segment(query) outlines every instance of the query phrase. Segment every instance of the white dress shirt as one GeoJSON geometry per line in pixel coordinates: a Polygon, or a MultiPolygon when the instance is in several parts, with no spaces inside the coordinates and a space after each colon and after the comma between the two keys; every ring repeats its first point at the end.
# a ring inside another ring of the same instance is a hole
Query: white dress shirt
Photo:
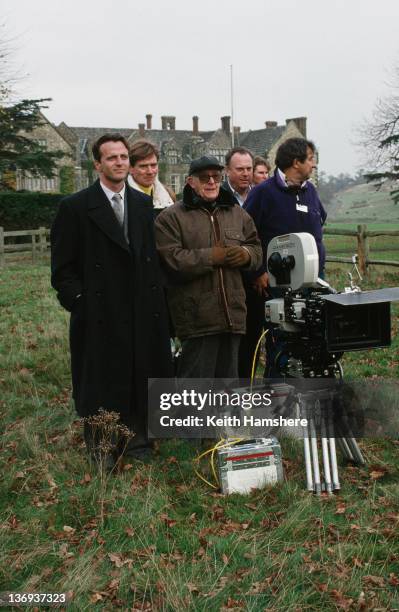
{"type": "Polygon", "coordinates": [[[100,184],[112,207],[113,208],[114,203],[112,199],[115,194],[115,193],[119,193],[121,197],[121,203],[123,211],[124,213],[124,205],[125,187],[125,183],[122,188],[119,192],[115,192],[110,189],[107,187],[100,181],[100,184]]]}
{"type": "Polygon", "coordinates": [[[247,191],[244,195],[245,196],[240,195],[232,186],[228,178],[227,177],[227,182],[234,196],[238,202],[242,208],[250,191],[252,187],[250,184],[247,191]]]}

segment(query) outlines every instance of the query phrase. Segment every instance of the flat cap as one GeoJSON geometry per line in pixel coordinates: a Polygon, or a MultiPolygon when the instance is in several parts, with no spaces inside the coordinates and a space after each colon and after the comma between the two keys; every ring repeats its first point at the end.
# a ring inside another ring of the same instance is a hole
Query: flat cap
{"type": "Polygon", "coordinates": [[[215,168],[221,170],[225,167],[221,164],[217,158],[212,156],[203,156],[199,158],[192,161],[190,165],[189,172],[190,176],[199,172],[203,170],[211,168],[215,168]]]}

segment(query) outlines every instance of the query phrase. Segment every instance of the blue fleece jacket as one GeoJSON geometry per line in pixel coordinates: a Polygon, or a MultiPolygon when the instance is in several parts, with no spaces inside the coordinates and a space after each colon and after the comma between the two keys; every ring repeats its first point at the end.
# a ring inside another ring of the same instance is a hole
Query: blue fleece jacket
{"type": "Polygon", "coordinates": [[[319,255],[319,272],[323,272],[325,261],[325,250],[322,240],[322,228],[327,216],[313,184],[307,181],[299,188],[287,187],[276,170],[274,176],[253,188],[249,193],[244,208],[254,220],[263,247],[263,266],[256,272],[256,277],[267,271],[266,261],[268,244],[273,237],[290,233],[307,232],[313,235],[316,241],[319,255]]]}

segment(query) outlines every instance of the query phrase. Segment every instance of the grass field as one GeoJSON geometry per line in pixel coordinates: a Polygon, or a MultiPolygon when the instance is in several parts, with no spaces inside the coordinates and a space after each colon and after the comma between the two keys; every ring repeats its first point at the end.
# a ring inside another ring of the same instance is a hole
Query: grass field
{"type": "MultiPolygon", "coordinates": [[[[370,259],[399,261],[399,236],[378,236],[378,237],[369,237],[370,259]]],[[[342,256],[351,256],[357,252],[357,241],[356,237],[325,234],[324,241],[326,248],[327,255],[342,256]]],[[[367,223],[367,228],[372,231],[383,230],[399,230],[399,223],[367,223]]],[[[357,223],[342,223],[334,222],[327,224],[326,228],[348,229],[357,231],[357,223]]]]}
{"type": "MultiPolygon", "coordinates": [[[[383,223],[378,223],[372,222],[374,223],[365,223],[370,230],[399,230],[399,222],[395,222],[389,223],[387,222],[383,223]]],[[[363,222],[355,223],[342,222],[336,221],[328,222],[328,227],[337,228],[347,229],[351,229],[356,230],[358,225],[363,222]]]]}
{"type": "Polygon", "coordinates": [[[332,201],[327,208],[329,219],[336,221],[344,221],[349,220],[353,222],[366,223],[382,222],[387,223],[395,222],[397,225],[399,222],[399,206],[394,203],[390,195],[390,192],[393,186],[385,185],[382,189],[378,190],[371,184],[362,184],[348,188],[337,193],[332,201]]]}
{"type": "MultiPolygon", "coordinates": [[[[338,496],[317,498],[304,491],[304,471],[301,446],[290,440],[282,440],[285,475],[285,483],[246,495],[221,496],[197,479],[192,470],[193,448],[184,442],[168,441],[161,443],[156,458],[147,464],[132,460],[119,475],[105,475],[87,462],[81,431],[71,403],[66,313],[61,310],[49,286],[48,264],[20,264],[0,270],[0,412],[1,422],[0,465],[0,591],[37,592],[68,592],[71,599],[70,610],[236,611],[399,610],[399,443],[395,440],[366,440],[361,445],[369,463],[364,469],[341,464],[342,493],[338,496]]],[[[391,349],[347,355],[343,364],[348,375],[397,377],[398,347],[398,308],[392,317],[396,338],[391,349]]],[[[373,287],[399,285],[398,272],[375,268],[367,282],[373,287]]],[[[340,289],[346,283],[340,268],[328,268],[328,279],[340,289]]]]}

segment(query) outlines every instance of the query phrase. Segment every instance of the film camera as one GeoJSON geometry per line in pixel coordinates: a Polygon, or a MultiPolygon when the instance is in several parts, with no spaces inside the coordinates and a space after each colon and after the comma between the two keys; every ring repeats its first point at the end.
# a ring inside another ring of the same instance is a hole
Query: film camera
{"type": "Polygon", "coordinates": [[[277,350],[268,355],[273,361],[272,365],[278,376],[296,378],[298,412],[307,418],[308,423],[303,432],[307,489],[318,494],[325,489],[329,494],[340,489],[336,451],[337,444],[346,459],[358,464],[365,464],[364,458],[353,433],[353,426],[361,412],[361,406],[355,406],[355,420],[351,416],[344,394],[343,373],[339,360],[344,352],[390,346],[391,339],[390,303],[399,300],[399,288],[394,288],[363,292],[355,285],[350,274],[350,286],[338,294],[328,283],[318,278],[319,262],[317,247],[312,235],[305,233],[276,236],[268,245],[267,260],[271,290],[275,297],[266,302],[266,320],[273,325],[271,336],[277,350]],[[313,383],[321,383],[317,388],[309,388],[304,379],[313,379],[313,383]],[[321,443],[322,469],[319,464],[318,437],[321,443]]]}
{"type": "Polygon", "coordinates": [[[272,357],[274,369],[282,376],[309,377],[329,377],[342,376],[339,360],[344,352],[389,346],[391,341],[390,303],[399,299],[399,287],[363,292],[352,283],[343,293],[338,293],[327,283],[318,277],[319,261],[316,243],[312,235],[304,232],[275,237],[268,245],[267,262],[272,292],[278,296],[266,302],[266,320],[276,327],[280,350],[272,357]]]}

